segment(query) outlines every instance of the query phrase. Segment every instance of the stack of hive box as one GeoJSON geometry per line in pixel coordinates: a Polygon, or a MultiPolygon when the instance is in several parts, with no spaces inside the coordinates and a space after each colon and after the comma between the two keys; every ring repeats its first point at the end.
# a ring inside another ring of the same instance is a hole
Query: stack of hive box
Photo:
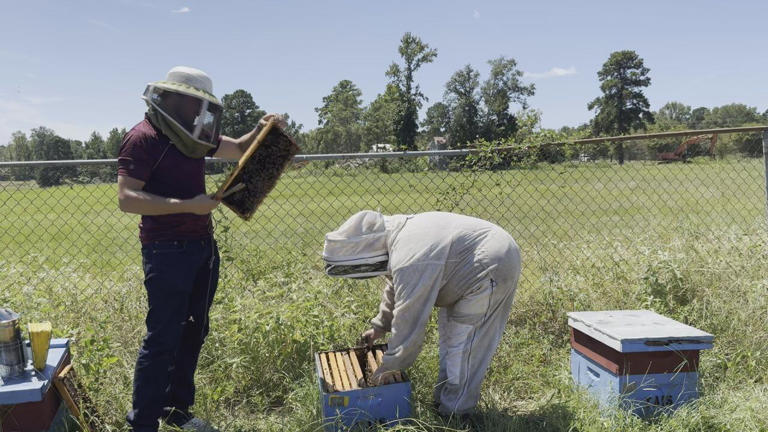
{"type": "Polygon", "coordinates": [[[568,313],[568,322],[571,329],[571,371],[575,382],[584,387],[597,398],[603,408],[620,407],[626,408],[642,418],[674,410],[686,403],[698,398],[698,375],[699,351],[713,348],[713,335],[647,310],[619,310],[615,311],[592,311],[568,313]]]}

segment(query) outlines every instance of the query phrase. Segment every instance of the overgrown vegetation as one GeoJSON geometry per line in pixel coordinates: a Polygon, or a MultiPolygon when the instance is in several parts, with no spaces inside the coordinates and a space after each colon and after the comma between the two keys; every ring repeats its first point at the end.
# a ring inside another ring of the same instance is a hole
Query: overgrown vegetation
{"type": "MultiPolygon", "coordinates": [[[[768,330],[765,325],[768,254],[763,218],[762,161],[731,159],[672,165],[629,162],[622,167],[606,163],[536,163],[510,170],[492,171],[496,156],[482,153],[473,161],[475,172],[425,171],[426,161],[409,161],[422,168],[382,173],[378,167],[310,166],[287,173],[251,222],[243,223],[225,209],[216,211],[217,233],[225,267],[212,315],[213,330],[205,346],[198,375],[197,412],[228,431],[319,431],[318,386],[314,373],[312,352],[350,346],[375,312],[379,297],[378,281],[348,281],[325,278],[319,256],[323,234],[360,208],[379,208],[388,213],[444,209],[480,216],[501,224],[517,238],[523,251],[524,274],[508,326],[484,387],[479,431],[768,431],[768,330]],[[566,311],[646,307],[717,335],[714,349],[701,354],[701,400],[673,414],[648,423],[620,412],[603,415],[591,399],[570,383],[566,311]]],[[[39,189],[32,184],[0,186],[0,201],[8,210],[0,223],[2,285],[0,304],[22,313],[25,321],[52,320],[56,336],[73,337],[74,362],[109,431],[125,430],[123,417],[129,405],[133,364],[143,331],[145,303],[136,235],[136,218],[116,210],[114,185],[85,185],[39,189]]],[[[414,386],[414,422],[395,430],[442,431],[464,430],[462,425],[440,419],[430,409],[432,386],[437,374],[437,331],[432,321],[421,357],[409,371],[414,386]]]]}

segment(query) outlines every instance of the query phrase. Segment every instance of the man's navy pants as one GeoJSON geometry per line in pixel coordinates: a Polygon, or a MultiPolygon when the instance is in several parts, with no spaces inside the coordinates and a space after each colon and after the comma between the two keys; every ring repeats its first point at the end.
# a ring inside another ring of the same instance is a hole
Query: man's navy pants
{"type": "Polygon", "coordinates": [[[208,312],[213,300],[219,277],[219,254],[215,241],[211,238],[201,240],[160,241],[142,245],[142,254],[148,303],[146,322],[147,331],[138,355],[135,369],[132,410],[127,414],[127,420],[134,432],[154,432],[158,430],[158,419],[164,417],[170,424],[180,424],[186,421],[195,396],[194,375],[202,346],[209,329],[208,312]]]}

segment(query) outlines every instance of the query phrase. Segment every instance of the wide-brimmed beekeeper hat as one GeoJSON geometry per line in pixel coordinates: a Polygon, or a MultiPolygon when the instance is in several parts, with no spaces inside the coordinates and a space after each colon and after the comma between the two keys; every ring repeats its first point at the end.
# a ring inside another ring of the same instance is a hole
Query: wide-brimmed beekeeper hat
{"type": "Polygon", "coordinates": [[[326,234],[323,253],[323,258],[325,262],[325,272],[330,276],[353,278],[367,278],[387,274],[389,255],[387,247],[388,234],[386,229],[384,216],[378,212],[366,210],[354,214],[336,230],[326,234]]]}
{"type": "Polygon", "coordinates": [[[201,70],[185,66],[176,66],[167,73],[165,80],[149,83],[146,88],[142,97],[149,106],[157,110],[168,121],[172,124],[175,133],[187,135],[185,141],[191,140],[209,149],[215,148],[220,132],[221,117],[223,109],[220,101],[214,96],[211,78],[201,70]]]}

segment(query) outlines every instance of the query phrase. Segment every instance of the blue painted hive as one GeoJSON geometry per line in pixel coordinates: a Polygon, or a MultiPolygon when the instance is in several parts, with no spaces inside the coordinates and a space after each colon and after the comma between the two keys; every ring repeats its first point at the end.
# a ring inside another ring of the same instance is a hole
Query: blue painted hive
{"type": "Polygon", "coordinates": [[[69,339],[51,339],[44,371],[34,371],[30,363],[22,375],[0,381],[0,412],[5,413],[0,420],[0,430],[11,432],[43,432],[64,431],[67,426],[67,411],[52,383],[54,377],[70,362],[69,339]]]}
{"type": "Polygon", "coordinates": [[[342,350],[319,352],[315,353],[315,363],[319,386],[322,417],[325,431],[344,431],[352,428],[378,424],[388,426],[392,426],[411,415],[411,384],[404,372],[398,372],[387,382],[377,385],[370,382],[369,377],[381,363],[381,358],[386,349],[386,345],[376,345],[371,348],[353,348],[342,350]]]}
{"type": "Polygon", "coordinates": [[[699,351],[713,347],[713,335],[647,310],[620,310],[616,311],[568,312],[568,322],[571,329],[571,371],[574,381],[585,388],[596,397],[603,408],[618,407],[628,409],[640,417],[649,417],[676,409],[686,403],[698,398],[698,373],[699,351]]]}

